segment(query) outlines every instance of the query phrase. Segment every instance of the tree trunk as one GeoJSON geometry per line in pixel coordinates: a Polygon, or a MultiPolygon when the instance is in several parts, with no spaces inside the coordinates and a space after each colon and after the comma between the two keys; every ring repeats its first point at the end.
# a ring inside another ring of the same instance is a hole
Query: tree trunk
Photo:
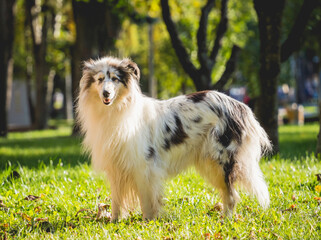
{"type": "Polygon", "coordinates": [[[46,123],[45,128],[49,127],[48,126],[48,121],[50,117],[51,110],[52,98],[54,89],[54,80],[56,75],[56,71],[53,69],[51,69],[48,75],[47,86],[46,97],[45,95],[46,101],[46,111],[44,115],[45,115],[45,120],[44,122],[46,123]]]}
{"type": "Polygon", "coordinates": [[[8,69],[8,65],[12,56],[12,52],[14,35],[14,18],[13,7],[16,0],[2,0],[0,3],[0,137],[6,137],[8,132],[7,119],[7,87],[8,69]]]}
{"type": "Polygon", "coordinates": [[[266,131],[270,138],[274,147],[273,151],[275,153],[279,151],[278,131],[278,113],[277,92],[278,80],[280,72],[280,51],[281,29],[281,22],[284,5],[285,0],[274,0],[268,1],[254,0],[254,6],[258,17],[260,41],[260,70],[259,74],[260,94],[257,104],[256,109],[257,116],[261,124],[266,131]]]}
{"type": "Polygon", "coordinates": [[[35,68],[36,90],[36,95],[35,116],[35,125],[36,129],[44,129],[46,126],[46,115],[45,113],[47,112],[46,107],[47,109],[46,102],[46,87],[45,76],[47,72],[45,59],[45,55],[43,55],[43,52],[38,50],[34,50],[35,58],[35,68]]]}
{"type": "MultiPolygon", "coordinates": [[[[75,109],[77,103],[78,89],[81,76],[81,69],[83,61],[93,58],[99,57],[100,55],[111,54],[115,49],[115,42],[118,36],[121,24],[121,15],[117,13],[117,9],[112,9],[117,3],[117,1],[106,1],[92,0],[88,2],[82,1],[74,0],[72,1],[73,7],[74,20],[76,24],[76,40],[75,44],[72,48],[72,94],[74,106],[73,107],[74,115],[76,114],[75,109]]],[[[73,135],[77,135],[79,132],[79,126],[75,122],[73,130],[73,135]]]]}
{"type": "Polygon", "coordinates": [[[35,129],[43,129],[47,126],[46,107],[46,84],[45,77],[48,73],[49,70],[46,63],[47,45],[47,38],[49,27],[49,22],[48,18],[49,14],[48,5],[36,6],[34,1],[25,1],[26,15],[27,22],[30,27],[32,37],[33,53],[35,67],[34,68],[35,72],[36,92],[35,117],[35,129]],[[40,23],[34,22],[34,19],[41,16],[42,16],[42,25],[34,26],[40,23]],[[40,6],[41,12],[37,12],[36,9],[40,6]],[[41,28],[41,33],[40,35],[38,29],[41,28]]]}

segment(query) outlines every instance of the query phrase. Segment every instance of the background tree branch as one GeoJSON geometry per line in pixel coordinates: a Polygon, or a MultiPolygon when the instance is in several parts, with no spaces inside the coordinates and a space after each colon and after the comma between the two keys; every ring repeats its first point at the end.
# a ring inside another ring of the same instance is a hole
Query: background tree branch
{"type": "Polygon", "coordinates": [[[198,57],[198,59],[201,65],[206,65],[209,59],[208,56],[206,42],[207,44],[207,33],[208,17],[210,12],[214,6],[215,2],[215,0],[208,0],[206,4],[202,9],[202,13],[200,19],[199,26],[197,34],[198,57]]]}
{"type": "Polygon", "coordinates": [[[170,36],[173,47],[182,66],[186,73],[193,79],[198,75],[198,71],[194,65],[191,61],[189,55],[186,50],[180,38],[179,37],[176,27],[171,17],[170,10],[168,2],[168,0],[161,0],[162,12],[163,19],[164,21],[170,36]]]}
{"type": "Polygon", "coordinates": [[[8,104],[7,99],[8,77],[8,72],[10,65],[10,61],[12,64],[12,55],[14,35],[14,21],[15,17],[13,9],[14,8],[15,0],[7,0],[5,1],[0,1],[0,137],[6,137],[8,131],[7,122],[8,124],[7,117],[7,110],[8,104]]]}
{"type": "Polygon", "coordinates": [[[304,0],[304,1],[293,25],[289,34],[287,38],[283,43],[281,47],[281,62],[285,61],[290,57],[292,53],[300,49],[300,47],[302,43],[304,30],[305,30],[308,22],[310,18],[311,13],[320,2],[317,0],[304,0]]]}
{"type": "Polygon", "coordinates": [[[230,58],[229,59],[226,64],[226,67],[224,72],[220,79],[213,85],[212,89],[215,89],[222,90],[227,83],[230,78],[235,71],[236,67],[237,61],[238,56],[241,49],[241,48],[236,45],[233,45],[233,46],[230,58]]]}
{"type": "Polygon", "coordinates": [[[217,28],[216,34],[216,38],[214,43],[213,48],[210,55],[210,58],[213,62],[214,65],[215,63],[218,52],[221,47],[221,41],[224,35],[227,30],[228,19],[227,16],[227,4],[228,0],[222,0],[221,5],[221,16],[219,24],[217,28]]]}

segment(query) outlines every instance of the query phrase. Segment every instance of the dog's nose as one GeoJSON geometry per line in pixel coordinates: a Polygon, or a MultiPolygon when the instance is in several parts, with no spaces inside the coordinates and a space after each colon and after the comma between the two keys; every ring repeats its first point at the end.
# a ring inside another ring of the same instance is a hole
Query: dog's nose
{"type": "Polygon", "coordinates": [[[103,92],[103,96],[106,98],[108,98],[110,94],[108,91],[104,90],[103,92]]]}

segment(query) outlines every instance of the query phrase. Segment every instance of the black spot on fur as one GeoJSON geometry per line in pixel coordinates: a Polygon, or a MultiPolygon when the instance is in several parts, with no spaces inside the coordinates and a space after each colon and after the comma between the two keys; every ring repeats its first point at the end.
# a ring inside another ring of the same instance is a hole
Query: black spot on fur
{"type": "Polygon", "coordinates": [[[171,146],[170,147],[170,143],[169,139],[165,139],[164,146],[162,147],[166,150],[169,150],[171,146]]]}
{"type": "Polygon", "coordinates": [[[226,163],[225,163],[223,167],[225,175],[225,181],[228,186],[230,186],[234,182],[236,177],[234,171],[233,171],[235,163],[235,160],[233,155],[231,155],[230,160],[226,163]]]}
{"type": "Polygon", "coordinates": [[[241,143],[242,132],[241,127],[236,122],[236,121],[229,117],[227,117],[227,125],[225,130],[223,134],[220,136],[218,138],[219,141],[225,148],[229,146],[232,140],[236,140],[239,143],[241,143]]]}
{"type": "Polygon", "coordinates": [[[208,104],[209,109],[216,115],[219,117],[222,117],[222,112],[221,108],[212,106],[213,105],[208,104]]]}
{"type": "Polygon", "coordinates": [[[164,146],[162,147],[166,150],[169,150],[172,144],[173,145],[178,145],[184,142],[187,137],[188,139],[188,136],[185,131],[183,127],[183,125],[178,115],[176,113],[174,116],[175,121],[175,125],[176,125],[174,130],[170,129],[166,123],[165,125],[165,129],[168,133],[170,132],[171,134],[169,139],[166,138],[164,141],[164,146]]]}
{"type": "Polygon", "coordinates": [[[155,157],[156,153],[154,148],[150,146],[148,149],[147,159],[151,159],[155,157]]]}
{"type": "Polygon", "coordinates": [[[177,145],[183,143],[184,141],[188,136],[185,131],[183,127],[183,125],[178,115],[176,113],[174,117],[175,119],[175,121],[176,127],[171,137],[171,142],[173,145],[177,145]]]}
{"type": "Polygon", "coordinates": [[[194,119],[191,120],[196,123],[200,123],[202,121],[202,117],[200,116],[199,116],[194,119]]]}
{"type": "Polygon", "coordinates": [[[169,132],[170,134],[171,130],[167,123],[165,123],[165,129],[168,134],[169,132]]]}
{"type": "Polygon", "coordinates": [[[208,91],[202,91],[198,92],[189,94],[186,95],[187,99],[191,100],[195,103],[197,103],[203,101],[206,96],[206,95],[208,91]]]}

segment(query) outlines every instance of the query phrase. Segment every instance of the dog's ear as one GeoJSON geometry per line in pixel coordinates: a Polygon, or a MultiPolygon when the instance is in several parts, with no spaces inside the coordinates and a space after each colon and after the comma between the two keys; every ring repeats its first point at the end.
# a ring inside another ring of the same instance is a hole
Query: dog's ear
{"type": "Polygon", "coordinates": [[[89,61],[84,61],[83,66],[83,72],[88,71],[92,71],[94,69],[95,61],[92,59],[87,60],[89,61]]]}
{"type": "Polygon", "coordinates": [[[79,84],[80,89],[86,89],[90,87],[90,86],[94,81],[92,75],[94,68],[94,60],[90,59],[90,60],[84,62],[83,65],[82,77],[81,78],[79,84]]]}
{"type": "Polygon", "coordinates": [[[126,58],[121,61],[121,66],[138,81],[140,80],[140,71],[136,63],[127,58],[126,58]]]}

